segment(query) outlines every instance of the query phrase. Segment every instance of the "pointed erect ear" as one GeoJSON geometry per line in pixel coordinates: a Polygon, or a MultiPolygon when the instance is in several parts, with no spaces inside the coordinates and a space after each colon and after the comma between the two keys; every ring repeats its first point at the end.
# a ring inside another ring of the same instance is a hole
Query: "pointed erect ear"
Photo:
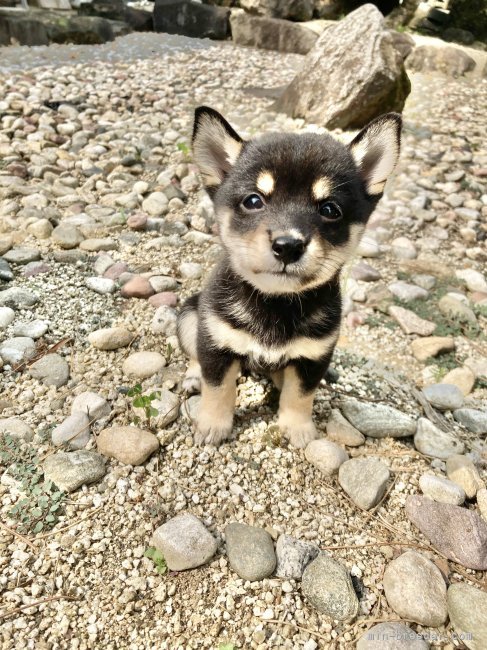
{"type": "Polygon", "coordinates": [[[206,186],[216,188],[223,181],[226,174],[231,170],[241,151],[244,142],[226,120],[216,111],[208,107],[202,106],[196,109],[192,142],[194,158],[206,186]]]}
{"type": "Polygon", "coordinates": [[[401,129],[402,121],[401,116],[395,113],[390,113],[379,117],[366,126],[354,139],[348,146],[365,183],[367,194],[372,195],[377,195],[382,193],[387,179],[394,169],[399,158],[401,129]]]}

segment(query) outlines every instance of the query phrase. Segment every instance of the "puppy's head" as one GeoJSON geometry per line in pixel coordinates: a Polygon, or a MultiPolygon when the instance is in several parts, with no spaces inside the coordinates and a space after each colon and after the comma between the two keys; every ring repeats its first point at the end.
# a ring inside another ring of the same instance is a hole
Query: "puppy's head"
{"type": "Polygon", "coordinates": [[[207,190],[213,198],[221,237],[235,272],[264,293],[296,293],[322,284],[333,278],[353,253],[360,240],[369,217],[382,194],[386,180],[395,167],[399,155],[401,120],[399,115],[391,113],[378,118],[363,129],[347,147],[328,135],[308,134],[270,134],[245,143],[220,114],[206,106],[196,109],[193,139],[193,153],[207,190]]]}

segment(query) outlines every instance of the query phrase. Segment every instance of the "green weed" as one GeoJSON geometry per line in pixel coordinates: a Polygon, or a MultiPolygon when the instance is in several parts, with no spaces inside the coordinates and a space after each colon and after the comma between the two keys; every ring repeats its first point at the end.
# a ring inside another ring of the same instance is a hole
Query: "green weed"
{"type": "MultiPolygon", "coordinates": [[[[161,394],[159,391],[155,391],[147,395],[142,394],[142,387],[140,384],[136,384],[135,386],[127,391],[127,395],[133,398],[132,403],[133,408],[139,408],[143,409],[148,428],[151,428],[151,419],[155,417],[159,414],[159,410],[152,406],[152,402],[160,398],[161,394]]],[[[140,417],[135,416],[132,421],[137,424],[141,421],[140,417]]]]}
{"type": "Polygon", "coordinates": [[[165,575],[167,572],[167,565],[163,555],[159,550],[154,547],[150,547],[145,550],[144,556],[152,560],[155,566],[157,572],[161,575],[165,575]]]}
{"type": "Polygon", "coordinates": [[[4,466],[9,475],[19,482],[20,488],[24,495],[18,500],[8,514],[18,522],[17,530],[21,533],[37,533],[51,528],[57,523],[66,495],[50,481],[44,480],[42,471],[35,450],[27,444],[5,433],[0,438],[0,465],[4,466]]]}

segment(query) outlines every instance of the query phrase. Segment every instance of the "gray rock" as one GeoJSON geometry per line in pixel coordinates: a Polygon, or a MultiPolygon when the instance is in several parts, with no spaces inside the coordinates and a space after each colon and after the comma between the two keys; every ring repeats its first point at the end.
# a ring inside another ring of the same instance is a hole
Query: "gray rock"
{"type": "Polygon", "coordinates": [[[419,480],[419,486],[424,495],[440,503],[447,503],[455,505],[462,505],[466,498],[465,491],[458,485],[452,481],[440,476],[436,476],[431,474],[423,474],[419,480]]]}
{"type": "Polygon", "coordinates": [[[446,461],[446,470],[448,478],[463,488],[468,498],[472,498],[476,496],[478,490],[484,488],[485,485],[481,478],[477,469],[471,460],[467,456],[456,454],[448,457],[446,461]]]}
{"type": "Polygon", "coordinates": [[[450,621],[457,635],[469,650],[484,650],[487,646],[487,594],[486,592],[468,584],[458,582],[450,585],[447,594],[448,613],[450,618],[450,621]]]}
{"type": "Polygon", "coordinates": [[[464,443],[452,432],[446,432],[441,430],[426,418],[421,418],[418,420],[417,431],[414,437],[414,442],[415,448],[423,454],[430,457],[446,460],[450,455],[455,454],[463,453],[464,449],[464,443]]]}
{"type": "Polygon", "coordinates": [[[359,602],[347,569],[324,553],[320,553],[305,569],[302,580],[302,592],[305,598],[321,613],[334,620],[348,620],[353,619],[357,616],[359,608],[359,602]]]}
{"type": "Polygon", "coordinates": [[[455,420],[464,426],[471,432],[477,434],[487,434],[487,412],[475,409],[467,408],[462,408],[454,411],[453,414],[455,420]]]}
{"type": "Polygon", "coordinates": [[[113,293],[116,289],[116,285],[114,281],[108,278],[92,277],[87,277],[85,281],[86,286],[97,293],[104,295],[113,293]]]}
{"type": "Polygon", "coordinates": [[[313,14],[314,5],[313,0],[241,0],[240,4],[248,13],[296,21],[305,21],[310,20],[313,14]]]}
{"type": "Polygon", "coordinates": [[[13,321],[15,317],[15,311],[9,307],[0,307],[0,330],[8,327],[13,321]]]}
{"type": "Polygon", "coordinates": [[[79,245],[80,249],[91,252],[107,251],[116,250],[118,247],[118,243],[114,239],[108,238],[94,238],[83,240],[79,245]]]}
{"type": "Polygon", "coordinates": [[[418,286],[402,281],[396,281],[388,285],[388,289],[395,297],[404,302],[409,302],[417,300],[425,300],[429,297],[428,291],[418,286]]]}
{"type": "Polygon", "coordinates": [[[378,460],[373,458],[352,458],[341,465],[339,471],[338,479],[340,485],[356,505],[363,509],[368,510],[377,505],[385,492],[390,475],[389,469],[385,464],[378,460]]]}
{"type": "Polygon", "coordinates": [[[149,351],[139,351],[141,352],[136,352],[127,357],[123,364],[122,369],[125,375],[135,377],[141,379],[147,378],[156,374],[165,366],[165,360],[161,353],[149,351]]]}
{"type": "Polygon", "coordinates": [[[439,384],[431,384],[423,389],[423,394],[431,405],[440,410],[454,410],[462,407],[464,400],[464,396],[461,390],[456,385],[452,384],[441,383],[439,384]]]}
{"type": "Polygon", "coordinates": [[[325,439],[317,439],[310,441],[305,450],[305,455],[306,459],[326,476],[331,476],[337,472],[341,464],[348,460],[349,457],[345,450],[335,443],[325,439]]]}
{"type": "MultiPolygon", "coordinates": [[[[186,0],[155,0],[153,16],[154,24],[154,31],[200,38],[225,39],[229,30],[228,19],[229,11],[228,7],[221,7],[197,3],[186,0]]],[[[149,209],[143,204],[143,209],[150,213],[149,209]]]]}
{"type": "Polygon", "coordinates": [[[26,264],[30,262],[39,260],[41,257],[40,251],[36,249],[24,247],[20,247],[18,248],[14,248],[8,251],[3,257],[4,260],[10,263],[19,264],[19,265],[26,264]]]}
{"type": "Polygon", "coordinates": [[[47,322],[42,320],[35,320],[31,321],[19,323],[14,326],[13,331],[16,336],[21,336],[28,337],[32,339],[37,339],[43,336],[47,332],[49,327],[47,322]]]}
{"type": "Polygon", "coordinates": [[[397,614],[403,618],[414,621],[422,625],[430,627],[438,627],[446,621],[447,617],[446,586],[445,581],[440,571],[435,564],[416,551],[406,551],[386,567],[382,581],[387,602],[397,614]]]}
{"type": "Polygon", "coordinates": [[[256,16],[243,12],[232,12],[230,19],[232,38],[234,44],[271,50],[301,54],[307,54],[316,42],[318,35],[306,27],[294,22],[272,18],[256,16]]]}
{"type": "Polygon", "coordinates": [[[147,213],[152,216],[157,216],[162,215],[167,213],[168,209],[168,200],[166,196],[163,192],[152,192],[142,203],[142,209],[147,213]]]}
{"type": "Polygon", "coordinates": [[[0,345],[0,355],[5,362],[14,365],[21,363],[22,361],[31,357],[35,354],[35,342],[30,337],[14,337],[4,340],[0,345]]]}
{"type": "Polygon", "coordinates": [[[81,412],[87,414],[90,421],[97,420],[110,416],[111,409],[109,403],[102,397],[96,393],[88,391],[76,396],[71,405],[71,413],[81,412]]]}
{"type": "Polygon", "coordinates": [[[279,577],[300,580],[306,567],[319,553],[319,548],[308,542],[302,541],[287,535],[281,534],[277,540],[276,547],[277,564],[275,574],[279,577]]]}
{"type": "Polygon", "coordinates": [[[102,350],[115,350],[129,345],[134,338],[134,334],[133,334],[123,327],[114,327],[97,330],[92,332],[88,335],[89,342],[96,348],[102,350]]]}
{"type": "Polygon", "coordinates": [[[264,529],[234,522],[227,525],[225,531],[226,548],[230,566],[242,579],[252,581],[262,580],[272,574],[276,566],[276,557],[272,538],[264,529]]]}
{"type": "Polygon", "coordinates": [[[78,246],[84,239],[84,237],[75,225],[61,223],[52,231],[52,240],[64,249],[72,249],[78,246]]]}
{"type": "Polygon", "coordinates": [[[357,650],[426,650],[430,647],[428,643],[420,637],[420,634],[416,632],[411,628],[402,623],[393,622],[389,623],[385,622],[372,626],[358,641],[357,646],[357,650]]]}
{"type": "Polygon", "coordinates": [[[178,288],[178,283],[176,279],[169,276],[160,275],[156,276],[149,277],[149,282],[156,293],[159,293],[167,291],[172,291],[178,288]]]}
{"type": "Polygon", "coordinates": [[[413,419],[394,408],[386,405],[361,402],[355,399],[345,399],[341,406],[341,410],[349,422],[366,436],[377,438],[381,438],[389,436],[394,437],[405,437],[414,435],[416,431],[416,423],[413,419]]]}
{"type": "Polygon", "coordinates": [[[329,128],[359,128],[380,114],[393,110],[401,111],[410,89],[410,84],[405,72],[401,55],[395,50],[391,35],[384,29],[383,16],[375,6],[364,5],[324,31],[303,62],[302,70],[294,79],[274,106],[277,110],[329,128]],[[358,57],[354,53],[358,51],[363,55],[358,57]],[[345,68],[348,75],[342,75],[345,68]]]}
{"type": "Polygon", "coordinates": [[[44,474],[46,479],[51,481],[62,490],[69,493],[75,490],[84,484],[90,484],[97,481],[103,477],[106,472],[104,459],[101,455],[93,451],[81,450],[70,452],[61,452],[48,456],[43,463],[44,474]]]}
{"type": "Polygon", "coordinates": [[[338,409],[332,409],[331,413],[326,425],[326,431],[329,438],[341,444],[354,447],[364,444],[365,440],[365,436],[347,421],[342,415],[338,409]]]}
{"type": "Polygon", "coordinates": [[[100,453],[106,456],[115,458],[125,464],[136,466],[140,465],[145,462],[150,455],[159,449],[159,442],[156,436],[149,431],[132,426],[114,426],[105,429],[100,432],[97,437],[97,447],[100,453]]]}
{"type": "Polygon", "coordinates": [[[56,446],[60,446],[67,443],[71,449],[83,449],[88,443],[90,439],[90,420],[86,414],[79,411],[67,417],[62,423],[55,427],[52,433],[52,443],[56,446]]]}
{"type": "Polygon", "coordinates": [[[408,68],[418,72],[423,71],[430,73],[436,71],[452,77],[459,77],[474,69],[476,64],[474,59],[465,52],[458,48],[449,46],[443,47],[438,47],[435,45],[422,45],[416,47],[408,58],[406,63],[408,68]]]}
{"type": "Polygon", "coordinates": [[[162,305],[157,308],[154,314],[151,326],[152,333],[161,334],[165,336],[170,336],[176,333],[177,314],[175,310],[166,305],[162,305]]]}
{"type": "Polygon", "coordinates": [[[456,318],[463,322],[469,322],[476,323],[477,319],[473,310],[461,301],[450,295],[445,295],[438,301],[438,306],[441,312],[447,316],[456,318]]]}
{"type": "Polygon", "coordinates": [[[36,361],[29,369],[30,375],[41,382],[46,385],[52,385],[58,388],[66,384],[69,378],[69,366],[66,360],[56,353],[49,354],[36,361]]]}
{"type": "Polygon", "coordinates": [[[428,291],[434,288],[436,284],[436,279],[434,276],[425,274],[416,274],[412,276],[413,282],[417,285],[423,288],[428,291]]]}
{"type": "Polygon", "coordinates": [[[413,242],[409,239],[405,237],[399,237],[394,239],[391,243],[392,251],[395,257],[399,259],[415,259],[417,256],[417,251],[415,246],[413,242]]]}
{"type": "Polygon", "coordinates": [[[33,438],[34,432],[28,424],[19,418],[13,417],[8,418],[0,418],[0,434],[9,434],[12,438],[21,439],[30,442],[33,438]]]}
{"type": "Polygon", "coordinates": [[[193,279],[197,279],[201,277],[202,273],[202,268],[201,264],[192,262],[182,262],[179,268],[182,278],[193,279]]]}
{"type": "Polygon", "coordinates": [[[487,282],[483,274],[473,269],[469,268],[470,269],[459,270],[455,271],[455,276],[460,279],[464,280],[467,287],[471,292],[478,292],[487,293],[487,282]]]}
{"type": "Polygon", "coordinates": [[[389,314],[394,318],[406,334],[418,334],[422,336],[429,336],[436,330],[436,324],[421,318],[412,311],[396,305],[391,305],[388,310],[389,314]]]}
{"type": "Polygon", "coordinates": [[[8,282],[14,279],[14,274],[6,260],[2,258],[0,258],[0,280],[2,280],[8,282]]]}
{"type": "Polygon", "coordinates": [[[26,309],[31,307],[39,301],[39,297],[31,292],[17,287],[12,287],[0,292],[0,306],[5,306],[14,309],[26,309]]]}
{"type": "Polygon", "coordinates": [[[77,249],[73,249],[71,250],[55,250],[53,253],[53,258],[56,262],[64,264],[75,264],[79,262],[85,261],[87,259],[87,255],[81,251],[77,249]]]}
{"type": "Polygon", "coordinates": [[[362,261],[353,266],[351,270],[351,277],[358,281],[370,282],[379,280],[382,276],[379,270],[376,269],[367,263],[362,261]]]}
{"type": "Polygon", "coordinates": [[[197,418],[198,413],[201,401],[201,395],[193,395],[184,401],[181,410],[182,414],[185,419],[191,422],[195,422],[197,418]]]}
{"type": "Polygon", "coordinates": [[[215,555],[217,548],[217,541],[196,516],[188,513],[183,513],[171,519],[156,529],[153,535],[152,543],[163,555],[169,569],[173,571],[180,571],[194,568],[206,563],[215,555]]]}
{"type": "Polygon", "coordinates": [[[424,496],[414,495],[407,498],[405,511],[407,516],[436,548],[450,559],[468,568],[483,570],[487,570],[487,523],[475,512],[462,507],[443,503],[438,503],[424,496]]]}
{"type": "Polygon", "coordinates": [[[487,488],[483,487],[478,490],[476,496],[478,508],[483,519],[487,522],[487,488]]]}

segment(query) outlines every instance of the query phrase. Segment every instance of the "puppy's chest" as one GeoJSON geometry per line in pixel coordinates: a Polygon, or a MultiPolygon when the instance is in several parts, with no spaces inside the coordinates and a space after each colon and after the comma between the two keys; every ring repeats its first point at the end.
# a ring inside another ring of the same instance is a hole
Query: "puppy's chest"
{"type": "Polygon", "coordinates": [[[291,360],[299,358],[318,359],[324,356],[335,344],[338,332],[339,319],[330,319],[324,314],[315,314],[310,318],[295,312],[279,313],[271,311],[247,312],[237,309],[228,309],[226,313],[210,312],[205,318],[210,336],[218,347],[230,349],[237,354],[247,358],[251,365],[274,368],[284,365],[291,360]]]}

